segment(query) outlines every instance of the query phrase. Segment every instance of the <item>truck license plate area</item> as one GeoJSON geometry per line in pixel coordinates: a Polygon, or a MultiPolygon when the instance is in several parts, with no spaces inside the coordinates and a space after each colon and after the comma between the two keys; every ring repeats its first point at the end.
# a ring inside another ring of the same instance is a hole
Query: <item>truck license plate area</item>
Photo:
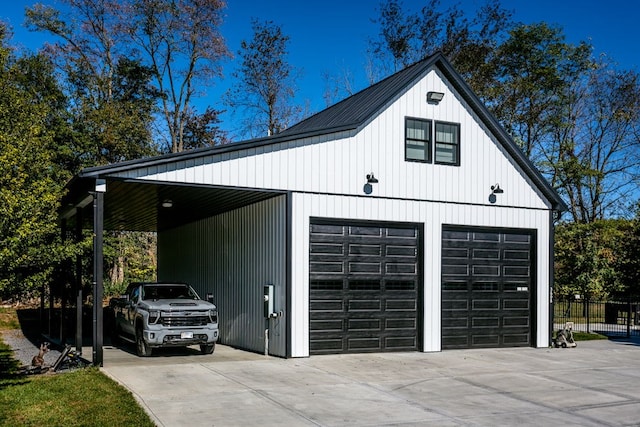
{"type": "Polygon", "coordinates": [[[193,339],[193,332],[188,331],[190,332],[184,331],[186,332],[181,332],[181,336],[180,334],[181,339],[193,339]]]}

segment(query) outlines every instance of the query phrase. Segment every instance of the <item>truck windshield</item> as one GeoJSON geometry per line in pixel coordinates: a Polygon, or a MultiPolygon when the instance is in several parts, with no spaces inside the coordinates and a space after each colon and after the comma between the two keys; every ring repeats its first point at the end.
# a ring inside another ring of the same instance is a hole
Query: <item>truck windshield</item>
{"type": "Polygon", "coordinates": [[[197,295],[189,286],[178,284],[176,285],[164,285],[160,286],[156,285],[144,286],[143,291],[142,299],[145,300],[170,299],[199,299],[197,295]]]}

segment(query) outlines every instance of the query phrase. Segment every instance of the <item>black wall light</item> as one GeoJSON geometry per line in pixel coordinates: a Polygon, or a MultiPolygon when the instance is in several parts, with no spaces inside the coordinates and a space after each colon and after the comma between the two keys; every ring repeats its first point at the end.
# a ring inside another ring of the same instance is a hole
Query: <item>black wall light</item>
{"type": "Polygon", "coordinates": [[[373,186],[370,184],[375,184],[379,182],[377,178],[374,175],[372,171],[371,173],[366,175],[367,182],[364,186],[363,190],[365,194],[371,194],[373,190],[373,186]]]}
{"type": "Polygon", "coordinates": [[[433,103],[437,104],[438,103],[442,100],[444,96],[444,92],[429,91],[427,94],[427,102],[429,103],[433,103]]]}
{"type": "Polygon", "coordinates": [[[489,202],[493,204],[496,203],[497,199],[496,194],[500,194],[504,193],[504,190],[500,187],[498,183],[495,183],[497,184],[491,186],[491,192],[489,196],[489,202]]]}

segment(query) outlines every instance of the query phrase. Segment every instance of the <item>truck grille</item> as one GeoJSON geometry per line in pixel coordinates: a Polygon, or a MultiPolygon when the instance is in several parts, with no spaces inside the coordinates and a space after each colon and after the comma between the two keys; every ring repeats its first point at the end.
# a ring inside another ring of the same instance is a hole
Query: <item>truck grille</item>
{"type": "Polygon", "coordinates": [[[166,327],[180,327],[201,326],[205,326],[209,321],[209,316],[176,316],[174,317],[161,317],[161,324],[166,327]]]}

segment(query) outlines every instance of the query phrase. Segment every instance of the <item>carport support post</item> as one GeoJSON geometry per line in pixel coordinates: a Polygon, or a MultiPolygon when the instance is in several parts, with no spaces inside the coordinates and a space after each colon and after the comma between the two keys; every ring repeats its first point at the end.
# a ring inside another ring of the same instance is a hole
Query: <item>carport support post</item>
{"type": "MultiPolygon", "coordinates": [[[[76,351],[82,355],[83,333],[83,301],[82,278],[82,257],[79,253],[76,257],[75,268],[75,282],[74,286],[76,297],[76,326],[75,339],[76,351]]],[[[82,240],[82,208],[76,208],[76,217],[75,242],[78,243],[82,240]]]]}
{"type": "Polygon", "coordinates": [[[104,193],[106,190],[106,181],[97,178],[96,183],[96,190],[94,194],[93,208],[94,212],[93,234],[93,249],[94,253],[93,266],[93,352],[92,357],[94,366],[103,366],[103,311],[102,307],[103,293],[103,235],[104,193]]]}

